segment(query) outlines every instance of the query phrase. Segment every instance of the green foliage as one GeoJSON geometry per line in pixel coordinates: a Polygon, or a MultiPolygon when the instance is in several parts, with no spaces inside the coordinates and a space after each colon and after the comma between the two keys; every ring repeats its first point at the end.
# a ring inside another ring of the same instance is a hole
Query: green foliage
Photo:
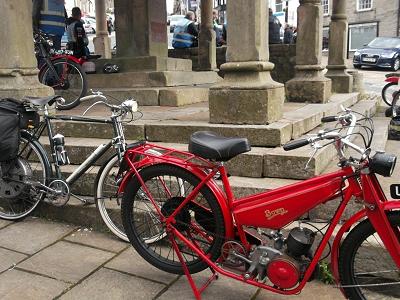
{"type": "Polygon", "coordinates": [[[319,276],[321,281],[326,284],[333,284],[335,281],[335,279],[331,271],[328,263],[326,262],[320,262],[319,267],[320,265],[320,272],[319,276]]]}

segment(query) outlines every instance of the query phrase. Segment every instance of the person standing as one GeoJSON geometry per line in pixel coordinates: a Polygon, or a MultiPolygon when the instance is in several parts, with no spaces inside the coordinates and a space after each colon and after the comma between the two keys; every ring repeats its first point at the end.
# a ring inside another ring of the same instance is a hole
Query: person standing
{"type": "Polygon", "coordinates": [[[293,27],[288,24],[285,25],[284,36],[284,44],[292,44],[293,42],[293,27]]]}
{"type": "Polygon", "coordinates": [[[53,46],[55,50],[61,50],[61,40],[63,35],[65,31],[65,22],[67,17],[66,12],[64,5],[64,0],[33,0],[32,19],[34,33],[40,30],[47,34],[51,35],[51,39],[53,40],[53,46]]]}
{"type": "Polygon", "coordinates": [[[67,21],[68,27],[67,25],[68,48],[73,51],[73,55],[78,58],[85,57],[89,56],[89,52],[87,47],[88,43],[88,39],[85,32],[83,24],[81,20],[82,15],[79,7],[74,7],[72,10],[72,15],[67,21]]]}
{"type": "Polygon", "coordinates": [[[271,8],[269,8],[269,44],[277,44],[281,43],[280,34],[280,29],[282,25],[277,17],[273,15],[273,12],[271,8]]]}
{"type": "Polygon", "coordinates": [[[175,26],[172,43],[173,48],[189,48],[198,46],[198,33],[199,35],[198,29],[195,23],[195,12],[189,11],[183,19],[177,22],[175,26]]]}

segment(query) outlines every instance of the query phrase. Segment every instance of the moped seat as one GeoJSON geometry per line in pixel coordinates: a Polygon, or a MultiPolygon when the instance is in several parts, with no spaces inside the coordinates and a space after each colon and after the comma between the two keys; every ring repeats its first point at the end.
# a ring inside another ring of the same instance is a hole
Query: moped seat
{"type": "Polygon", "coordinates": [[[189,145],[189,152],[196,155],[206,159],[210,159],[218,161],[227,161],[236,156],[242,153],[247,152],[251,150],[251,146],[246,138],[238,138],[226,137],[220,136],[213,132],[207,131],[199,131],[192,134],[190,138],[189,145]]]}

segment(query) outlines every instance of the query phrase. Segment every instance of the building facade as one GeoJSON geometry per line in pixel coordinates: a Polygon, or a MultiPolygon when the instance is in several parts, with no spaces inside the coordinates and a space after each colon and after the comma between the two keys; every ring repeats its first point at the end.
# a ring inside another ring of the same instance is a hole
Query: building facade
{"type": "MultiPolygon", "coordinates": [[[[399,36],[399,18],[400,0],[346,0],[346,11],[349,23],[348,38],[348,50],[350,54],[357,49],[368,43],[376,37],[381,36],[385,36],[390,37],[399,36]]],[[[321,0],[324,14],[323,27],[324,25],[323,32],[324,42],[323,48],[327,50],[329,37],[329,26],[331,19],[333,0],[321,0]]]]}

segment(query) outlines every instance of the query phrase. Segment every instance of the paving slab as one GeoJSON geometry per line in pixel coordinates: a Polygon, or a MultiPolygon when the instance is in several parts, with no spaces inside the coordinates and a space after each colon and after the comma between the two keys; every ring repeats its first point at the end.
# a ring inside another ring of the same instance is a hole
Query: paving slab
{"type": "Polygon", "coordinates": [[[0,272],[2,272],[14,266],[19,262],[26,258],[27,256],[23,254],[12,251],[5,249],[0,248],[0,272]]]}
{"type": "Polygon", "coordinates": [[[33,254],[55,242],[74,230],[74,226],[44,220],[35,218],[27,218],[21,222],[15,223],[0,230],[0,245],[3,247],[20,252],[28,254],[33,254]]]}
{"type": "MultiPolygon", "coordinates": [[[[219,276],[218,280],[212,282],[210,286],[202,293],[202,299],[205,300],[209,299],[216,300],[228,300],[251,299],[257,293],[257,288],[224,276],[219,276]]],[[[176,282],[164,293],[158,299],[162,300],[177,299],[195,299],[191,288],[185,276],[183,276],[176,282]]],[[[207,270],[192,276],[198,286],[201,287],[206,281],[211,273],[207,270]]]]}
{"type": "Polygon", "coordinates": [[[12,221],[2,220],[0,218],[0,229],[13,223],[12,221]]]}
{"type": "Polygon", "coordinates": [[[284,295],[279,295],[268,291],[262,290],[260,292],[255,299],[258,300],[286,300],[290,299],[301,300],[336,300],[345,299],[340,290],[331,285],[326,285],[320,282],[314,281],[316,282],[311,282],[306,285],[301,294],[297,295],[290,296],[284,295]]]}
{"type": "Polygon", "coordinates": [[[111,299],[115,300],[124,299],[153,299],[166,286],[156,283],[105,268],[103,268],[96,272],[62,296],[60,299],[64,300],[71,299],[111,299]]]}
{"type": "Polygon", "coordinates": [[[115,255],[115,254],[108,252],[72,243],[61,241],[49,247],[18,265],[19,268],[31,271],[64,281],[66,282],[75,283],[82,279],[115,255]]]}
{"type": "Polygon", "coordinates": [[[162,283],[167,284],[167,285],[174,281],[179,276],[172,274],[159,270],[148,263],[140,256],[137,253],[132,247],[130,247],[115,258],[105,265],[105,267],[119,271],[125,272],[134,275],[162,283]]]}
{"type": "Polygon", "coordinates": [[[72,234],[65,238],[65,240],[76,243],[82,244],[112,252],[119,252],[125,248],[129,247],[131,245],[125,242],[124,242],[110,234],[101,233],[90,230],[88,230],[85,228],[72,233],[72,234]]]}
{"type": "Polygon", "coordinates": [[[33,299],[35,300],[40,299],[52,299],[62,293],[62,291],[68,288],[69,284],[49,278],[33,274],[18,270],[11,270],[0,275],[0,298],[4,300],[11,300],[22,299],[26,300],[33,299]]]}

